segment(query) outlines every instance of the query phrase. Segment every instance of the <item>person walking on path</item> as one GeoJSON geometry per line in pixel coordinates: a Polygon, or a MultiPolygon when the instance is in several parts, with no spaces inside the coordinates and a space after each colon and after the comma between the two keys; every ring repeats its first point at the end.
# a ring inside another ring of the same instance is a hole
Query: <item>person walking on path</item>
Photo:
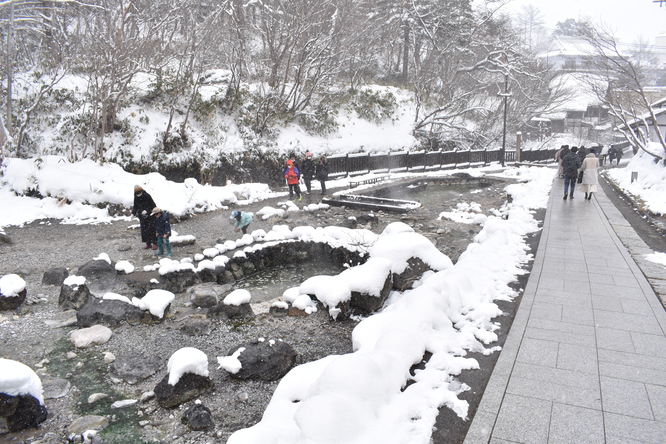
{"type": "Polygon", "coordinates": [[[299,184],[300,175],[299,171],[291,160],[287,160],[287,168],[284,174],[286,180],[289,188],[289,199],[292,200],[294,199],[294,194],[297,196],[299,201],[302,200],[302,196],[299,184]]]}
{"type": "Polygon", "coordinates": [[[169,219],[169,215],[161,210],[159,207],[154,207],[150,215],[154,216],[155,222],[157,251],[155,255],[164,255],[164,248],[166,245],[167,256],[172,256],[171,246],[170,241],[171,231],[169,219]]]}
{"type": "Polygon", "coordinates": [[[311,182],[314,176],[316,167],[314,162],[312,153],[308,150],[305,155],[305,158],[302,163],[302,169],[301,171],[304,183],[306,187],[306,192],[309,194],[311,191],[311,182]]]}
{"type": "Polygon", "coordinates": [[[570,153],[565,156],[563,160],[564,184],[564,195],[563,199],[566,200],[568,196],[572,199],[574,198],[574,190],[578,175],[578,170],[581,166],[581,162],[577,154],[578,148],[574,146],[571,148],[570,153]]]}
{"type": "Polygon", "coordinates": [[[581,162],[584,160],[587,154],[587,151],[585,147],[583,146],[582,146],[578,148],[578,156],[581,162]]]}
{"type": "Polygon", "coordinates": [[[567,145],[562,145],[560,149],[556,152],[555,157],[555,159],[558,163],[558,177],[560,178],[564,178],[563,168],[562,163],[563,159],[569,152],[569,146],[567,145]]]}
{"type": "Polygon", "coordinates": [[[598,174],[599,162],[594,149],[591,149],[589,154],[587,154],[579,169],[583,172],[582,182],[580,186],[580,191],[585,192],[585,200],[591,200],[593,192],[597,192],[598,180],[598,174]]]}
{"type": "Polygon", "coordinates": [[[145,243],[144,249],[151,249],[156,250],[158,246],[154,243],[156,238],[155,231],[155,219],[149,214],[156,205],[152,197],[140,186],[136,185],[134,188],[134,201],[132,211],[132,215],[138,218],[140,222],[141,241],[145,243]]]}
{"type": "Polygon", "coordinates": [[[231,215],[231,219],[234,219],[235,232],[242,231],[243,235],[247,233],[247,229],[249,225],[253,219],[251,214],[249,213],[234,210],[231,215]]]}
{"type": "Polygon", "coordinates": [[[328,177],[329,172],[328,171],[328,166],[326,162],[326,157],[322,155],[320,158],[319,162],[316,167],[315,176],[316,179],[319,180],[321,187],[321,195],[326,195],[326,185],[325,183],[328,177]]]}

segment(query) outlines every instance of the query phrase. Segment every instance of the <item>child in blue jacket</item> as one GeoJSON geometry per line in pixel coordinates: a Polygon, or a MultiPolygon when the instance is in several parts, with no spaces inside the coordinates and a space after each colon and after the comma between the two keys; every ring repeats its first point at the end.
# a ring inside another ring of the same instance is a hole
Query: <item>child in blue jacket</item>
{"type": "Polygon", "coordinates": [[[235,231],[242,231],[243,235],[247,233],[247,229],[249,225],[252,221],[252,215],[248,213],[240,211],[233,211],[230,219],[234,219],[235,231]]]}
{"type": "Polygon", "coordinates": [[[155,207],[151,212],[151,216],[155,216],[156,221],[155,223],[157,242],[156,242],[158,250],[154,255],[160,255],[164,254],[164,246],[166,246],[167,252],[167,256],[172,256],[171,246],[169,239],[171,235],[171,231],[169,219],[169,215],[161,210],[159,207],[155,207]]]}

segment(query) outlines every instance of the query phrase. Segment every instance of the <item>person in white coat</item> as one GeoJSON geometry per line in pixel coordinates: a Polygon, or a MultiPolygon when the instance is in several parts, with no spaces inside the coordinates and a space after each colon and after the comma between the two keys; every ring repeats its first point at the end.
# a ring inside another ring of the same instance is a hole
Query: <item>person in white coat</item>
{"type": "Polygon", "coordinates": [[[582,162],[580,169],[583,173],[582,182],[579,188],[579,190],[585,193],[585,199],[591,200],[593,192],[597,192],[597,187],[599,183],[598,178],[598,173],[599,161],[593,148],[591,149],[582,162]]]}

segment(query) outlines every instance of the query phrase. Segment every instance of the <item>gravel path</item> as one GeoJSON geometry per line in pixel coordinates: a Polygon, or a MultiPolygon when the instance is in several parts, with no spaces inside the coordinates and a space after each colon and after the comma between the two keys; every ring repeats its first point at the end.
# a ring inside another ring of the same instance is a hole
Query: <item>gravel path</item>
{"type": "MultiPolygon", "coordinates": [[[[171,316],[159,325],[113,326],[113,336],[107,344],[77,351],[67,338],[75,327],[51,328],[45,322],[59,317],[58,303],[59,287],[41,285],[44,270],[55,267],[67,267],[73,275],[77,268],[102,253],[107,253],[113,261],[128,260],[138,268],[155,262],[154,251],[142,249],[137,230],[128,228],[135,220],[96,225],[63,225],[56,221],[40,221],[21,227],[6,227],[6,233],[13,243],[0,243],[0,274],[18,273],[27,281],[28,301],[15,312],[0,312],[0,356],[21,361],[37,371],[45,382],[51,377],[72,384],[65,396],[46,399],[49,416],[39,429],[1,436],[0,443],[52,443],[67,442],[65,429],[75,418],[88,414],[108,415],[112,423],[104,437],[104,443],[168,442],[177,444],[225,442],[234,431],[255,424],[260,418],[278,382],[235,381],[217,367],[215,356],[225,356],[233,346],[260,338],[285,340],[298,352],[297,363],[309,362],[328,355],[352,352],[351,331],[357,323],[352,320],[337,322],[331,321],[324,310],[305,317],[276,317],[260,313],[253,321],[241,324],[213,322],[211,333],[190,337],[179,330],[183,324],[204,318],[203,313],[187,305],[186,295],[178,294],[171,308],[171,316]],[[197,347],[208,355],[210,374],[216,388],[199,399],[211,410],[217,428],[212,432],[193,432],[180,422],[182,413],[190,403],[170,411],[160,408],[154,400],[121,410],[110,410],[110,403],[123,399],[137,399],[141,394],[152,390],[166,374],[166,361],[173,352],[184,346],[197,347]],[[132,352],[160,356],[165,363],[163,370],[137,384],[111,383],[103,356],[107,351],[119,356],[132,352]],[[88,405],[88,395],[97,392],[107,393],[109,397],[88,405]]],[[[435,220],[439,212],[455,208],[457,201],[449,201],[436,208],[423,209],[407,215],[379,214],[379,223],[369,228],[378,233],[390,222],[402,220],[430,239],[455,261],[480,227],[435,220]]],[[[228,210],[196,215],[171,227],[181,235],[195,235],[196,244],[173,247],[174,259],[189,257],[221,241],[240,237],[233,230],[228,210]]],[[[323,226],[347,224],[349,216],[358,216],[362,212],[333,207],[316,213],[304,212],[291,213],[284,221],[253,221],[251,230],[261,228],[267,231],[275,224],[323,226]]],[[[471,197],[461,195],[459,202],[474,200],[484,208],[499,208],[504,201],[503,186],[497,185],[471,197]]],[[[276,206],[283,198],[276,198],[241,208],[254,213],[264,206],[276,206]]],[[[300,205],[318,202],[320,195],[305,195],[300,205]]]]}

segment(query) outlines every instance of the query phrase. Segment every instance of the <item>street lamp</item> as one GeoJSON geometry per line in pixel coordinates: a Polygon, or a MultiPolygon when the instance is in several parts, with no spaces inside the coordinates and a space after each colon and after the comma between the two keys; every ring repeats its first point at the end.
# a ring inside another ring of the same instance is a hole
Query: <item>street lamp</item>
{"type": "Polygon", "coordinates": [[[506,140],[507,111],[507,99],[512,95],[508,91],[508,74],[505,74],[505,85],[504,92],[498,93],[498,96],[503,97],[504,103],[503,128],[503,134],[501,154],[501,166],[503,167],[505,166],[506,140]]]}

